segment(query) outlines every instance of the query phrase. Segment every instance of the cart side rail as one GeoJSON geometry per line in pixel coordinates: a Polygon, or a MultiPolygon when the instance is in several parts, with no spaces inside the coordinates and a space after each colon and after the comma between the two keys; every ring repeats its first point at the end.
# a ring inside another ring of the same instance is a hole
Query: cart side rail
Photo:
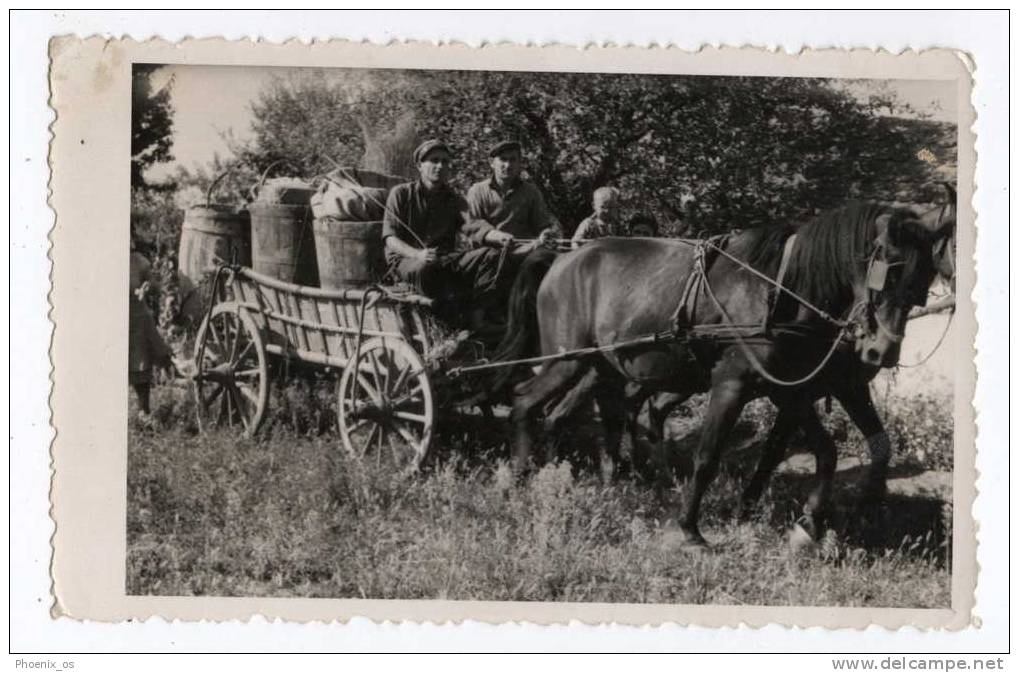
{"type": "Polygon", "coordinates": [[[338,366],[347,362],[356,350],[358,341],[375,337],[404,340],[420,353],[428,352],[431,345],[426,320],[431,304],[429,299],[415,295],[404,296],[387,293],[384,288],[325,290],[287,283],[241,267],[233,270],[232,285],[233,301],[250,311],[264,334],[267,351],[273,354],[319,364],[338,366]]]}
{"type": "Polygon", "coordinates": [[[415,293],[395,293],[390,291],[384,286],[364,289],[352,288],[340,290],[334,290],[305,286],[287,282],[257,272],[247,267],[238,267],[235,271],[235,275],[249,280],[259,285],[300,297],[348,302],[358,302],[362,301],[366,293],[371,294],[375,291],[381,291],[384,297],[378,301],[406,304],[428,309],[432,307],[433,301],[429,298],[415,293]]]}

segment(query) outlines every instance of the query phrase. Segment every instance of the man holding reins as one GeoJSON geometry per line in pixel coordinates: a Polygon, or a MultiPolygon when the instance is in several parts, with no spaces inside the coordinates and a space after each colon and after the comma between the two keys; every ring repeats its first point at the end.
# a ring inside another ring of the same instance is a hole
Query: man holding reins
{"type": "Polygon", "coordinates": [[[470,217],[478,223],[483,242],[489,244],[513,246],[513,253],[521,257],[545,244],[551,244],[562,235],[561,228],[549,211],[540,190],[531,182],[522,178],[523,164],[522,147],[518,141],[504,140],[491,147],[489,154],[492,177],[475,183],[467,193],[470,217]]]}
{"type": "Polygon", "coordinates": [[[505,305],[513,282],[522,273],[538,268],[547,268],[556,255],[556,247],[562,236],[562,228],[548,209],[542,194],[535,184],[522,178],[523,158],[521,143],[513,140],[504,140],[491,147],[489,154],[492,177],[473,184],[468,193],[469,214],[484,245],[504,246],[492,292],[487,298],[489,306],[480,306],[479,310],[497,310],[500,318],[504,317],[505,305]]]}
{"type": "MultiPolygon", "coordinates": [[[[496,247],[504,244],[504,238],[492,234],[492,225],[472,219],[466,201],[448,185],[452,170],[452,153],[444,141],[426,140],[414,151],[413,158],[419,172],[419,180],[399,185],[391,190],[386,203],[382,235],[388,265],[400,279],[412,284],[416,290],[437,301],[436,312],[447,319],[463,323],[465,303],[478,304],[493,290],[498,280],[501,255],[496,247]],[[467,250],[457,250],[457,238],[462,235],[470,243],[483,246],[467,250]]],[[[478,329],[476,316],[471,313],[470,327],[478,329]]]]}

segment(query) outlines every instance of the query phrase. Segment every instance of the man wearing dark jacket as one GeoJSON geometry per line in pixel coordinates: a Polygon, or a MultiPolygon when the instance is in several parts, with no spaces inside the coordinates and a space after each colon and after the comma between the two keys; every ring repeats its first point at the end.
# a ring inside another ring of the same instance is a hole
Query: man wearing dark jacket
{"type": "Polygon", "coordinates": [[[504,140],[490,148],[489,156],[492,176],[474,184],[467,193],[469,215],[476,227],[476,235],[484,244],[504,246],[506,250],[491,292],[487,297],[490,313],[502,314],[515,279],[523,267],[536,264],[543,267],[550,265],[555,256],[556,239],[563,237],[561,227],[549,210],[541,193],[535,184],[522,178],[523,164],[522,147],[518,141],[504,140]]]}
{"type": "Polygon", "coordinates": [[[486,242],[510,244],[516,239],[528,239],[524,244],[513,247],[516,255],[524,255],[539,246],[539,239],[561,238],[561,228],[548,209],[540,191],[533,183],[522,178],[523,163],[521,143],[506,139],[493,146],[489,153],[492,176],[473,185],[468,192],[467,198],[470,216],[481,224],[479,232],[486,242]]]}
{"type": "Polygon", "coordinates": [[[415,150],[413,157],[419,172],[419,180],[394,187],[388,196],[383,222],[382,235],[388,264],[400,279],[412,284],[421,293],[438,301],[437,312],[446,319],[461,320],[468,306],[482,300],[495,286],[499,273],[500,251],[491,246],[499,245],[499,241],[485,238],[491,227],[472,218],[466,201],[449,186],[452,155],[448,146],[440,140],[427,140],[415,150]],[[469,243],[482,246],[458,251],[458,237],[464,237],[469,243]]]}

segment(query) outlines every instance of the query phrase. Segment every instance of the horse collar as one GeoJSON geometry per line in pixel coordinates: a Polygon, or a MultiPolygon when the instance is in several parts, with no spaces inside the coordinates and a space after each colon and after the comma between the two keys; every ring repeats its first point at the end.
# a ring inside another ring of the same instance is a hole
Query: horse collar
{"type": "Polygon", "coordinates": [[[785,242],[772,296],[771,304],[766,314],[764,324],[764,328],[766,335],[770,330],[771,326],[771,322],[777,309],[782,294],[785,289],[783,283],[788,270],[790,261],[797,237],[797,234],[793,233],[785,242]]]}

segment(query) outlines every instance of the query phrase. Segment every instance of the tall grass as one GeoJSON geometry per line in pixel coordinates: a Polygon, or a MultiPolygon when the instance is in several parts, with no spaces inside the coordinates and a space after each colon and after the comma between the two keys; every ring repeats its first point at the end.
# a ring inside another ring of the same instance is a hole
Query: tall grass
{"type": "Polygon", "coordinates": [[[632,481],[607,482],[566,462],[552,462],[522,483],[511,477],[500,432],[488,426],[482,439],[467,432],[451,433],[419,476],[402,477],[368,460],[353,459],[344,454],[337,436],[307,417],[328,395],[325,383],[297,393],[281,388],[276,401],[291,395],[291,415],[304,419],[296,426],[279,414],[259,439],[241,439],[226,430],[200,436],[190,419],[190,404],[183,391],[168,387],[157,390],[152,422],[130,427],[128,479],[128,592],[133,594],[647,602],[777,605],[851,605],[929,607],[949,605],[950,578],[942,503],[893,499],[883,508],[858,516],[851,484],[839,483],[840,511],[826,540],[807,554],[792,553],[781,537],[784,525],[794,519],[812,480],[779,475],[755,519],[740,524],[732,515],[744,474],[733,465],[725,468],[704,503],[703,531],[716,545],[708,554],[677,552],[673,522],[684,485],[680,478],[666,491],[632,481]]]}

